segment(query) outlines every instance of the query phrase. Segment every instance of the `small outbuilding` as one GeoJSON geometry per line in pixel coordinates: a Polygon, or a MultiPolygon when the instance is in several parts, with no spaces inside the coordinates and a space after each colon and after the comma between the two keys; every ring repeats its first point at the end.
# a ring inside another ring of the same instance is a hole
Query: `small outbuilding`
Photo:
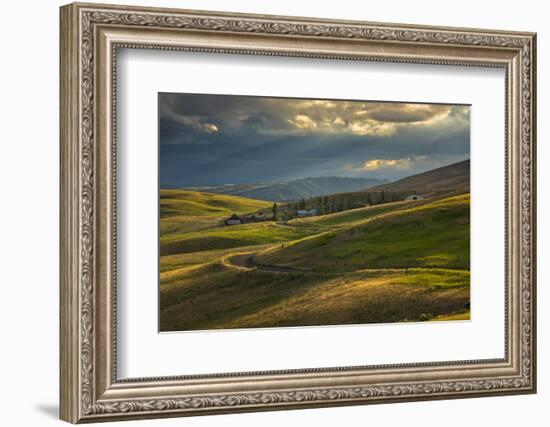
{"type": "Polygon", "coordinates": [[[225,220],[225,225],[234,225],[243,224],[244,222],[242,218],[235,214],[233,214],[233,215],[225,220]]]}
{"type": "Polygon", "coordinates": [[[316,216],[317,214],[317,209],[313,208],[315,209],[305,210],[297,210],[296,214],[301,217],[312,216],[316,216]]]}
{"type": "Polygon", "coordinates": [[[422,200],[423,198],[422,196],[415,194],[414,194],[405,198],[406,201],[411,201],[422,200]]]}

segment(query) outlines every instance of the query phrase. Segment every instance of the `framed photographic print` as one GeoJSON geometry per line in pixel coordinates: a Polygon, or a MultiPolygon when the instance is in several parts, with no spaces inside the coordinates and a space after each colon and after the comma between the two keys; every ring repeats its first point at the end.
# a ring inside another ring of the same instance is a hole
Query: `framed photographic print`
{"type": "Polygon", "coordinates": [[[527,393],[536,391],[535,278],[535,33],[449,28],[74,3],[61,9],[61,418],[72,423],[84,422],[527,393]]]}
{"type": "Polygon", "coordinates": [[[160,332],[173,331],[403,322],[469,320],[470,215],[469,106],[455,105],[259,97],[227,95],[159,93],[160,250],[160,332]]]}

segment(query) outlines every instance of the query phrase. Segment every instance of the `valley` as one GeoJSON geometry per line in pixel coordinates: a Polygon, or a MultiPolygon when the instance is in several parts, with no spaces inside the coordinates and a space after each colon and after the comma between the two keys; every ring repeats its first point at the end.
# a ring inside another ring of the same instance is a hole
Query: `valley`
{"type": "MultiPolygon", "coordinates": [[[[460,176],[460,167],[454,166],[447,191],[440,185],[442,172],[412,179],[415,188],[391,187],[392,183],[353,193],[338,193],[329,195],[331,206],[343,207],[337,212],[321,212],[301,217],[292,202],[278,206],[280,219],[274,217],[272,202],[231,195],[178,189],[160,189],[160,331],[400,322],[460,320],[469,320],[470,282],[469,232],[470,220],[469,163],[460,176]],[[407,200],[405,191],[421,194],[417,200],[407,200]],[[384,190],[384,199],[373,200],[371,195],[384,190]],[[355,204],[342,202],[353,198],[355,204]]],[[[300,202],[308,209],[323,205],[314,197],[300,202]]]]}

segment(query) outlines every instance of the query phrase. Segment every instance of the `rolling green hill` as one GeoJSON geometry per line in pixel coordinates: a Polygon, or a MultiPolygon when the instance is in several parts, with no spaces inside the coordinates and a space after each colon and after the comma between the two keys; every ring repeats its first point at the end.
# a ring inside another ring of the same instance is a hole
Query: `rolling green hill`
{"type": "Polygon", "coordinates": [[[461,195],[437,201],[432,203],[396,211],[342,228],[299,241],[282,249],[266,252],[257,256],[258,263],[313,269],[317,271],[350,271],[367,268],[389,268],[422,267],[454,268],[469,269],[469,195],[461,195]]]}
{"type": "Polygon", "coordinates": [[[351,209],[341,212],[326,215],[294,219],[288,223],[295,226],[311,226],[315,225],[323,227],[338,227],[344,225],[353,223],[358,221],[362,221],[377,215],[417,205],[419,202],[395,202],[361,208],[351,209]]]}
{"type": "Polygon", "coordinates": [[[235,212],[239,214],[270,210],[272,203],[231,196],[179,190],[161,190],[160,327],[161,331],[389,322],[461,320],[469,320],[469,194],[449,197],[443,196],[416,201],[386,203],[325,215],[291,220],[285,223],[269,221],[223,226],[222,219],[235,212]]]}
{"type": "MultiPolygon", "coordinates": [[[[470,159],[404,178],[393,182],[367,187],[359,191],[341,192],[321,197],[312,197],[304,201],[306,209],[316,208],[320,211],[324,210],[329,212],[344,211],[368,205],[384,204],[401,201],[413,194],[419,194],[426,198],[441,197],[469,193],[470,189],[470,159]]],[[[291,211],[298,208],[298,202],[287,204],[291,211]]]]}
{"type": "Polygon", "coordinates": [[[259,200],[248,199],[242,197],[183,190],[160,189],[160,217],[164,218],[180,216],[199,216],[222,217],[230,215],[233,213],[240,214],[257,211],[257,210],[270,207],[271,203],[259,200]]]}
{"type": "MultiPolygon", "coordinates": [[[[230,227],[220,226],[222,219],[229,214],[220,217],[215,215],[208,207],[204,209],[205,215],[165,217],[161,219],[160,251],[162,256],[223,249],[244,247],[269,243],[280,243],[293,241],[317,234],[332,228],[358,221],[364,220],[373,216],[415,205],[420,202],[398,202],[346,211],[335,214],[293,220],[284,225],[278,224],[271,221],[235,225],[230,227]]],[[[238,208],[248,208],[251,203],[241,204],[243,199],[230,196],[223,196],[215,195],[221,197],[226,204],[238,208]],[[240,206],[235,206],[238,201],[240,206]]],[[[199,198],[201,193],[190,194],[186,191],[185,209],[189,208],[188,199],[192,200],[194,208],[196,203],[192,196],[199,198]]]]}
{"type": "Polygon", "coordinates": [[[376,323],[440,320],[469,320],[469,271],[437,269],[412,269],[405,275],[403,270],[383,270],[350,272],[345,274],[300,273],[280,274],[258,270],[245,271],[228,267],[219,262],[213,262],[174,273],[160,289],[160,330],[166,331],[237,328],[376,323]]]}
{"type": "Polygon", "coordinates": [[[194,232],[218,226],[224,218],[229,217],[232,213],[241,214],[255,212],[261,209],[271,210],[272,203],[239,197],[183,190],[167,189],[160,189],[160,224],[161,246],[166,239],[173,240],[173,236],[185,233],[194,232]]]}
{"type": "Polygon", "coordinates": [[[229,248],[234,248],[257,245],[268,243],[274,243],[292,241],[318,232],[318,229],[310,227],[296,227],[279,225],[271,221],[262,222],[238,225],[227,227],[217,227],[213,226],[199,231],[169,234],[161,236],[161,255],[169,255],[229,248]]]}
{"type": "Polygon", "coordinates": [[[435,194],[455,192],[469,192],[470,184],[470,160],[468,159],[463,161],[404,178],[390,183],[375,186],[364,190],[369,192],[376,191],[397,192],[409,191],[413,191],[418,194],[435,194]]]}

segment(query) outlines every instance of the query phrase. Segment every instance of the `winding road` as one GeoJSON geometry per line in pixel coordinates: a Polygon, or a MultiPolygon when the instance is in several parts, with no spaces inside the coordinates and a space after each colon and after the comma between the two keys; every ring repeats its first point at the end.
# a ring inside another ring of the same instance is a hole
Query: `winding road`
{"type": "Polygon", "coordinates": [[[230,267],[237,267],[241,269],[250,270],[262,271],[276,273],[311,273],[311,270],[302,269],[290,267],[269,265],[261,264],[256,263],[254,257],[256,253],[248,253],[244,254],[233,255],[229,256],[224,259],[224,264],[230,267]]]}
{"type": "MultiPolygon", "coordinates": [[[[285,266],[260,264],[255,261],[255,257],[256,253],[252,252],[244,253],[229,255],[223,258],[222,257],[222,262],[226,267],[236,269],[247,271],[261,271],[265,272],[289,274],[293,273],[327,275],[333,274],[326,272],[320,272],[308,269],[303,269],[285,266]]],[[[355,270],[354,273],[377,272],[383,271],[387,273],[398,272],[405,272],[407,275],[409,269],[417,271],[453,271],[462,272],[462,269],[454,269],[431,267],[389,267],[385,268],[365,269],[355,270]]]]}

